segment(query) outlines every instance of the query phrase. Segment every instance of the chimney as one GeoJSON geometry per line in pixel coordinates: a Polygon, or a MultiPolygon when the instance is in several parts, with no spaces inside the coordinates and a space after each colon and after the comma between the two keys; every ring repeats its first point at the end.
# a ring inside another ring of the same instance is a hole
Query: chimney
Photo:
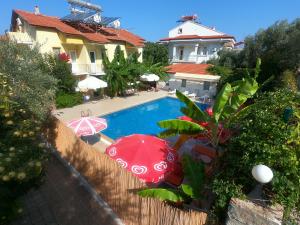
{"type": "Polygon", "coordinates": [[[40,15],[40,11],[38,6],[35,6],[34,9],[34,14],[36,15],[40,15]]]}

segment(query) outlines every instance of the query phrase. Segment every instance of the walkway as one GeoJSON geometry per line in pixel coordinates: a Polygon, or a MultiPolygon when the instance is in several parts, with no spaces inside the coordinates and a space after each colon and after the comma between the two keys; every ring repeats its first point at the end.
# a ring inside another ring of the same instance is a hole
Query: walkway
{"type": "Polygon", "coordinates": [[[78,179],[73,176],[69,172],[66,167],[59,162],[57,158],[51,157],[47,165],[46,175],[44,183],[36,190],[31,191],[21,200],[24,204],[24,216],[10,225],[112,225],[116,224],[112,219],[96,202],[92,197],[80,184],[78,179]]]}
{"type": "Polygon", "coordinates": [[[90,102],[76,106],[71,108],[67,108],[55,111],[54,114],[60,119],[65,122],[69,121],[73,119],[80,118],[81,114],[81,111],[91,110],[92,114],[95,116],[99,116],[117,111],[140,104],[167,96],[167,92],[165,91],[151,92],[147,92],[143,91],[145,92],[140,92],[135,95],[126,97],[116,97],[112,99],[111,98],[103,99],[98,101],[90,102]]]}

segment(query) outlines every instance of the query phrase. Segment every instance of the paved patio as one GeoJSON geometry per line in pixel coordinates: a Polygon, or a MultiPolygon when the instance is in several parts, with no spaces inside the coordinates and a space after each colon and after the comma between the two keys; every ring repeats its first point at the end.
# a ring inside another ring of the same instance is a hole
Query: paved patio
{"type": "Polygon", "coordinates": [[[71,174],[63,164],[54,157],[51,157],[47,165],[45,181],[38,189],[30,191],[22,200],[24,204],[24,215],[10,225],[114,225],[116,224],[110,215],[108,215],[104,209],[98,204],[80,183],[78,179],[71,174]]]}
{"type": "Polygon", "coordinates": [[[80,118],[81,114],[81,111],[91,110],[93,116],[99,116],[107,114],[131,107],[137,105],[167,96],[169,94],[165,91],[161,90],[157,92],[150,91],[152,92],[140,92],[132,96],[124,97],[107,98],[97,101],[93,101],[70,108],[61,109],[53,112],[55,116],[65,122],[69,121],[73,119],[80,118]]]}

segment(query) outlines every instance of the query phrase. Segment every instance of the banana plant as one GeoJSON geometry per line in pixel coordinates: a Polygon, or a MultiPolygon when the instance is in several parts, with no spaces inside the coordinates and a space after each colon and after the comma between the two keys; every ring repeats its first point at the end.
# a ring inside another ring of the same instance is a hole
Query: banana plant
{"type": "MultiPolygon", "coordinates": [[[[225,84],[217,96],[212,111],[212,115],[209,115],[207,111],[202,110],[192,101],[187,96],[176,90],[176,97],[186,105],[181,108],[181,112],[192,119],[192,122],[178,119],[168,120],[158,122],[159,127],[167,129],[159,134],[160,137],[164,138],[172,136],[181,135],[175,145],[176,149],[179,149],[181,144],[185,141],[200,134],[206,134],[211,144],[214,148],[218,149],[221,134],[225,127],[227,127],[242,111],[247,109],[247,107],[241,110],[241,106],[250,98],[255,94],[259,87],[259,86],[256,80],[260,69],[256,69],[257,72],[253,78],[249,76],[231,84],[227,83],[225,84]],[[202,126],[204,122],[207,126],[202,126]]],[[[259,68],[261,62],[258,59],[257,64],[257,68],[259,68]]]]}
{"type": "Polygon", "coordinates": [[[166,201],[178,203],[186,201],[190,199],[201,199],[201,192],[203,188],[205,176],[204,175],[204,164],[195,161],[188,155],[184,155],[182,158],[183,171],[185,176],[185,182],[177,188],[155,188],[145,189],[138,192],[141,197],[146,197],[157,198],[163,201],[166,201]]]}

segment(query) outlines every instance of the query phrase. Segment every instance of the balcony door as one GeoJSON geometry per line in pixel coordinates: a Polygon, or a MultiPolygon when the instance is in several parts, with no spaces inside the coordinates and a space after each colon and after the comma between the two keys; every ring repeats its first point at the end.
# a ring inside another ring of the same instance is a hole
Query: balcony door
{"type": "Polygon", "coordinates": [[[181,47],[179,49],[179,60],[183,60],[184,54],[184,49],[185,48],[181,47]]]}
{"type": "Polygon", "coordinates": [[[70,52],[69,50],[69,53],[72,65],[72,72],[74,73],[78,73],[77,57],[76,51],[75,50],[71,50],[70,52]]]}
{"type": "Polygon", "coordinates": [[[91,73],[96,73],[96,53],[94,51],[90,51],[89,53],[91,64],[91,73]]]}

